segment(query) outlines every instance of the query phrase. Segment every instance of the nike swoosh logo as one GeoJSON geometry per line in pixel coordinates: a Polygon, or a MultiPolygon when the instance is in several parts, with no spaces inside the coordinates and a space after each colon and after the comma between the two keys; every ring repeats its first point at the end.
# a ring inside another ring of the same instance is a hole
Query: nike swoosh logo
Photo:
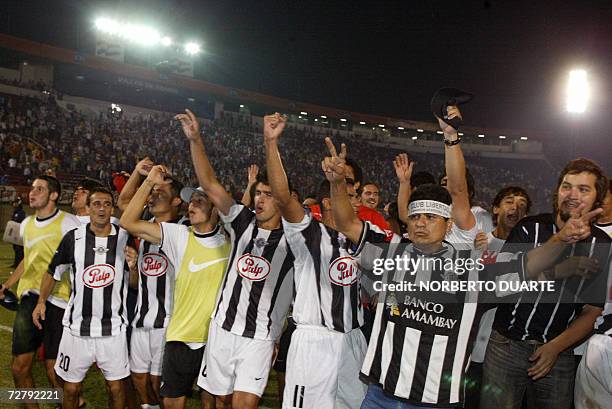
{"type": "Polygon", "coordinates": [[[48,238],[55,237],[56,235],[52,233],[51,233],[36,238],[32,240],[26,240],[24,243],[24,244],[26,248],[30,248],[40,241],[45,239],[48,238]]]}
{"type": "Polygon", "coordinates": [[[202,270],[210,266],[228,259],[228,257],[224,257],[226,258],[222,258],[206,262],[199,264],[195,264],[192,257],[189,263],[189,270],[194,273],[202,270]]]}

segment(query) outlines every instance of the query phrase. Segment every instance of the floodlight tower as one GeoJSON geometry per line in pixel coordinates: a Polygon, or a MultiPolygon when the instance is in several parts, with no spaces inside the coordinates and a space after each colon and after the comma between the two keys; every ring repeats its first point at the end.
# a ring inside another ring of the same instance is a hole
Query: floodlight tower
{"type": "Polygon", "coordinates": [[[590,90],[587,77],[587,71],[582,69],[574,69],[569,72],[566,94],[566,110],[574,119],[572,126],[572,159],[574,159],[576,155],[576,147],[578,135],[578,122],[586,111],[588,102],[590,95],[590,90]]]}

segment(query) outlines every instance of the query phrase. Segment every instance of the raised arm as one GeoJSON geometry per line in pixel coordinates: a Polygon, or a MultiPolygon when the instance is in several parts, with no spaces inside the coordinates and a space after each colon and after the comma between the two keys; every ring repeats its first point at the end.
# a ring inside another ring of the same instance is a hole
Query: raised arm
{"type": "Polygon", "coordinates": [[[200,126],[194,113],[189,110],[185,110],[186,114],[179,114],[175,116],[176,120],[180,121],[183,131],[189,142],[192,160],[197,178],[200,185],[212,202],[223,214],[227,215],[234,202],[231,196],[219,182],[216,176],[205,150],[205,146],[200,133],[200,126]]]}
{"type": "Polygon", "coordinates": [[[291,196],[289,189],[287,177],[283,167],[282,161],[278,147],[278,140],[284,129],[286,122],[286,118],[278,113],[264,117],[264,142],[265,146],[267,174],[273,196],[277,201],[283,217],[291,223],[298,223],[304,218],[305,212],[301,204],[291,196]]]}
{"type": "Polygon", "coordinates": [[[157,165],[151,168],[147,177],[136,192],[129,204],[123,213],[120,220],[120,225],[131,234],[154,244],[159,244],[161,241],[161,229],[159,223],[141,220],[141,218],[146,201],[150,194],[153,188],[157,184],[167,184],[172,182],[164,179],[168,173],[167,169],[161,165],[157,165]]]}
{"type": "Polygon", "coordinates": [[[142,179],[147,176],[149,171],[154,165],[153,161],[150,158],[146,157],[138,162],[121,192],[118,198],[117,203],[118,208],[122,211],[126,209],[130,201],[136,192],[142,179]]]}
{"type": "Polygon", "coordinates": [[[410,183],[414,162],[410,161],[408,155],[404,153],[401,154],[396,156],[394,162],[394,166],[399,183],[398,195],[397,200],[399,218],[404,224],[408,224],[408,205],[411,193],[411,181],[410,183]]]}
{"type": "Polygon", "coordinates": [[[330,138],[326,138],[325,140],[330,156],[324,158],[322,162],[322,168],[327,179],[330,183],[331,206],[337,230],[344,234],[350,240],[354,243],[358,243],[362,232],[363,224],[356,215],[351,204],[347,193],[346,176],[346,156],[347,152],[346,145],[342,143],[340,155],[338,154],[330,138]]]}
{"type": "MultiPolygon", "coordinates": [[[[459,143],[457,143],[459,138],[456,130],[441,119],[441,118],[436,117],[444,134],[445,144],[445,164],[447,179],[447,188],[452,198],[452,217],[457,227],[463,230],[470,230],[475,226],[476,220],[471,210],[466,175],[466,170],[464,157],[459,143]]],[[[452,119],[456,117],[462,117],[459,109],[455,106],[447,106],[448,119],[452,119]]]]}
{"type": "Polygon", "coordinates": [[[250,191],[252,187],[257,181],[257,177],[259,172],[259,167],[255,164],[253,164],[248,167],[248,182],[245,191],[241,200],[241,203],[246,206],[249,206],[251,201],[251,196],[250,191]]]}
{"type": "Polygon", "coordinates": [[[565,249],[567,245],[583,240],[590,236],[591,230],[590,221],[598,215],[602,213],[603,209],[599,208],[582,215],[581,214],[585,206],[583,203],[574,216],[567,221],[562,229],[541,246],[535,248],[527,253],[527,273],[528,277],[535,280],[541,272],[546,272],[546,278],[553,280],[563,279],[573,275],[587,275],[595,272],[599,268],[595,262],[589,258],[585,257],[573,257],[562,263],[556,264],[558,259],[565,249]]]}

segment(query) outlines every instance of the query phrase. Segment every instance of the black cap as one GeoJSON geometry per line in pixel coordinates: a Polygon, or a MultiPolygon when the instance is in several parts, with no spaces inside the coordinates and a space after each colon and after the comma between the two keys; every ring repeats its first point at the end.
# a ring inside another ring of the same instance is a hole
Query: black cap
{"type": "Polygon", "coordinates": [[[458,130],[463,121],[459,118],[454,118],[450,120],[446,120],[447,110],[447,106],[456,106],[464,104],[472,100],[473,94],[454,88],[442,88],[437,90],[431,100],[431,109],[433,114],[444,121],[455,129],[458,130]]]}
{"type": "Polygon", "coordinates": [[[17,297],[9,290],[5,288],[4,293],[4,297],[0,302],[0,306],[2,306],[12,311],[16,311],[18,303],[17,297]]]}

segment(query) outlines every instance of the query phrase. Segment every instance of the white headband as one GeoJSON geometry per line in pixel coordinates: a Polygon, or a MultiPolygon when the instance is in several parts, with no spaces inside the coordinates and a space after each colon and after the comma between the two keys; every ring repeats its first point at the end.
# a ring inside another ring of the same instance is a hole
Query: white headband
{"type": "Polygon", "coordinates": [[[438,201],[430,200],[418,200],[410,203],[409,208],[409,216],[416,214],[420,214],[427,213],[438,215],[445,218],[451,218],[451,210],[450,206],[444,203],[438,201]]]}

